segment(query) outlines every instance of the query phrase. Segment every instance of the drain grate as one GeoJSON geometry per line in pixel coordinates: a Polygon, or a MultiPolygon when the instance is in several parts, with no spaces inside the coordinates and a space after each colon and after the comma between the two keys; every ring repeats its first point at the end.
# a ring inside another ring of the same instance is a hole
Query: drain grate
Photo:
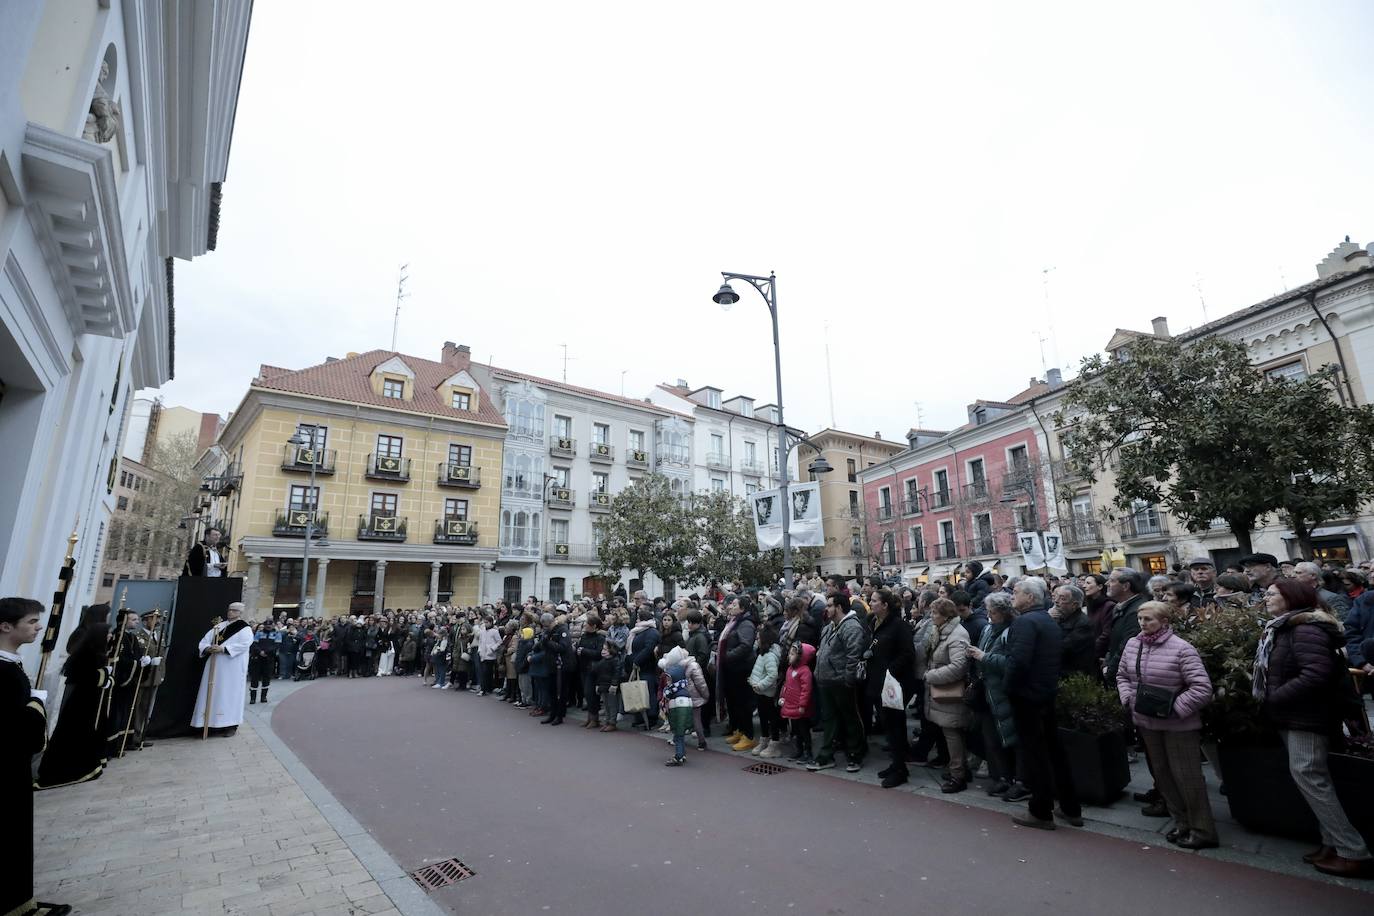
{"type": "Polygon", "coordinates": [[[425,890],[434,890],[448,886],[476,875],[474,871],[455,857],[425,866],[410,873],[411,877],[425,890]]]}
{"type": "Polygon", "coordinates": [[[775,775],[787,772],[789,768],[781,765],[759,762],[743,768],[747,772],[763,775],[775,775]]]}

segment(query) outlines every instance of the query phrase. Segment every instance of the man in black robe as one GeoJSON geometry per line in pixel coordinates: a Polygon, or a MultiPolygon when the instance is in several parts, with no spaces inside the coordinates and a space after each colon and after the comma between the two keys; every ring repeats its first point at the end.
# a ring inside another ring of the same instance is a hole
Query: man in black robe
{"type": "Polygon", "coordinates": [[[150,662],[138,637],[139,619],[136,611],[123,609],[118,613],[115,625],[115,645],[117,652],[112,665],[110,696],[107,701],[108,721],[106,760],[121,756],[130,738],[135,695],[139,692],[139,676],[143,667],[150,662]]]}
{"type": "Polygon", "coordinates": [[[46,736],[45,692],[33,689],[23,668],[19,650],[21,646],[34,642],[41,632],[40,621],[43,609],[38,601],[12,597],[0,599],[0,733],[5,739],[0,745],[0,784],[4,785],[7,798],[5,811],[10,845],[6,855],[6,877],[0,883],[0,913],[24,916],[64,916],[72,911],[70,906],[39,902],[34,898],[33,879],[34,871],[32,757],[43,750],[46,736]]]}

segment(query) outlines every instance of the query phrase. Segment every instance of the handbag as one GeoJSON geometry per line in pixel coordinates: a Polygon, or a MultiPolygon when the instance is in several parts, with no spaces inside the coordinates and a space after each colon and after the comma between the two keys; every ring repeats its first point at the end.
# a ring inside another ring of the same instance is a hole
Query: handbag
{"type": "Polygon", "coordinates": [[[902,689],[900,684],[895,678],[890,671],[885,672],[884,682],[881,694],[881,702],[883,708],[901,711],[905,708],[902,689]]]}
{"type": "Polygon", "coordinates": [[[987,697],[984,683],[982,677],[977,677],[964,689],[964,704],[975,712],[983,714],[989,713],[991,709],[987,697]]]}
{"type": "Polygon", "coordinates": [[[1158,719],[1167,719],[1172,717],[1174,704],[1180,692],[1161,687],[1148,685],[1143,682],[1141,674],[1141,659],[1143,651],[1143,644],[1138,643],[1137,657],[1135,663],[1137,686],[1133,710],[1144,717],[1158,719]]]}
{"type": "Polygon", "coordinates": [[[961,680],[948,684],[928,684],[931,700],[936,701],[963,701],[965,694],[965,685],[961,680]]]}
{"type": "Polygon", "coordinates": [[[470,661],[470,654],[467,652],[461,652],[460,657],[461,661],[466,662],[470,661]]]}
{"type": "Polygon", "coordinates": [[[620,686],[621,706],[623,712],[628,713],[640,712],[649,709],[649,701],[648,686],[640,676],[639,670],[637,666],[632,669],[632,677],[622,682],[620,686]]]}

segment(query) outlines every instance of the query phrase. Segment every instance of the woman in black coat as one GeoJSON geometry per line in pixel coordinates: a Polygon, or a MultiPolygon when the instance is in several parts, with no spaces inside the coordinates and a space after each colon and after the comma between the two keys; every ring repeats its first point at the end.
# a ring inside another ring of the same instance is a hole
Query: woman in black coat
{"type": "Polygon", "coordinates": [[[110,642],[109,603],[88,607],[79,627],[72,633],[67,646],[69,654],[63,668],[66,685],[64,698],[55,728],[41,760],[36,786],[41,789],[54,788],[95,779],[102,775],[106,760],[106,717],[104,709],[105,689],[109,680],[107,654],[110,642]]]}
{"type": "Polygon", "coordinates": [[[873,623],[872,642],[866,654],[866,697],[878,713],[879,722],[885,734],[891,764],[879,773],[884,788],[891,788],[908,781],[905,705],[915,693],[916,686],[912,630],[903,618],[901,602],[890,589],[882,588],[872,594],[870,602],[873,623]],[[883,687],[889,672],[901,687],[903,709],[892,709],[882,705],[883,687]]]}
{"type": "Polygon", "coordinates": [[[728,718],[732,730],[727,738],[733,749],[743,751],[752,750],[755,745],[753,724],[754,694],[748,683],[755,659],[755,641],[757,622],[755,604],[746,594],[732,599],[727,607],[729,622],[722,631],[717,654],[717,674],[716,695],[723,701],[722,718],[728,718]]]}
{"type": "Polygon", "coordinates": [[[1322,872],[1345,877],[1374,878],[1374,859],[1358,831],[1352,826],[1337,797],[1329,774],[1328,753],[1331,736],[1340,734],[1345,673],[1343,657],[1338,654],[1343,642],[1343,629],[1332,615],[1318,608],[1318,596],[1311,586],[1292,579],[1279,579],[1266,590],[1266,609],[1275,617],[1266,626],[1258,648],[1254,674],[1254,693],[1268,719],[1278,728],[1288,754],[1290,773],[1318,821],[1323,845],[1303,858],[1322,872]]]}

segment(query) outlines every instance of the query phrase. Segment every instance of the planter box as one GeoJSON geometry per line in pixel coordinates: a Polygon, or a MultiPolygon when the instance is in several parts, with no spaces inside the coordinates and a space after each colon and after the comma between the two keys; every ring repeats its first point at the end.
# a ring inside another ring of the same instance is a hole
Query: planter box
{"type": "Polygon", "coordinates": [[[1289,774],[1286,750],[1280,746],[1233,746],[1223,743],[1219,747],[1220,772],[1226,789],[1226,797],[1232,817],[1249,831],[1315,842],[1320,839],[1317,821],[1289,774]]]}
{"type": "Polygon", "coordinates": [[[1336,786],[1338,797],[1346,814],[1356,829],[1360,831],[1368,845],[1374,845],[1374,760],[1341,753],[1331,753],[1328,758],[1332,779],[1336,786]]]}
{"type": "Polygon", "coordinates": [[[1060,728],[1058,734],[1073,779],[1076,792],[1081,803],[1098,806],[1107,806],[1119,797],[1130,781],[1130,772],[1124,735],[1119,731],[1097,736],[1060,728]]]}

